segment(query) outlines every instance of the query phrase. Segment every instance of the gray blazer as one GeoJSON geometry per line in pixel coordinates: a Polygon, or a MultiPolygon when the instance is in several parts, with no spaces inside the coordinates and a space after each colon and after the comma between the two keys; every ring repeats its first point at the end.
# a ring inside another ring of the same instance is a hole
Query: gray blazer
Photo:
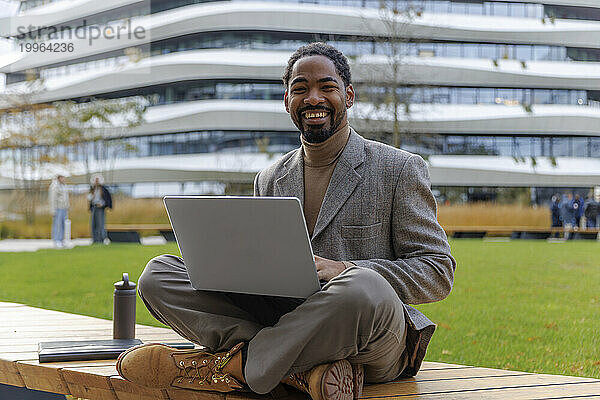
{"type": "MultiPolygon", "coordinates": [[[[407,305],[443,300],[451,291],[456,264],[451,254],[447,238],[436,217],[436,203],[431,191],[427,165],[420,156],[377,142],[364,139],[352,129],[348,142],[341,155],[334,170],[321,207],[311,240],[314,253],[325,258],[342,261],[350,261],[360,267],[371,269],[381,274],[392,286],[404,305],[408,328],[407,345],[409,364],[402,375],[411,376],[416,374],[425,355],[426,348],[436,327],[424,314],[407,305]]],[[[301,147],[288,153],[273,164],[257,174],[254,184],[254,196],[285,196],[298,197],[303,204],[304,198],[303,157],[301,147]]]]}

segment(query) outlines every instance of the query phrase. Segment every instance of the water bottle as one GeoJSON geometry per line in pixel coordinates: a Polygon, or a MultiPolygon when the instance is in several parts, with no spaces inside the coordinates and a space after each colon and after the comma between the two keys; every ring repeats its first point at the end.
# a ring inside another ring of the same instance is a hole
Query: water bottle
{"type": "Polygon", "coordinates": [[[128,273],[123,273],[122,280],[113,284],[115,288],[114,293],[113,324],[113,339],[131,339],[135,338],[135,319],[136,307],[136,283],[129,281],[128,273]]]}

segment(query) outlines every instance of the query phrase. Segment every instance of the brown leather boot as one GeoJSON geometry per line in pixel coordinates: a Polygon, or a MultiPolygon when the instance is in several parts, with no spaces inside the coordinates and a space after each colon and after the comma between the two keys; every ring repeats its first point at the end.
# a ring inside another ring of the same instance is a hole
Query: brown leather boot
{"type": "Polygon", "coordinates": [[[323,364],[314,367],[310,370],[304,372],[293,374],[283,379],[282,383],[292,386],[299,390],[309,394],[313,400],[348,400],[357,399],[362,394],[363,378],[364,375],[362,365],[353,366],[346,360],[340,360],[333,363],[323,364]]]}
{"type": "Polygon", "coordinates": [[[122,353],[117,360],[116,367],[120,376],[129,381],[142,386],[165,389],[173,387],[197,390],[206,390],[222,392],[229,392],[244,388],[245,380],[243,374],[241,349],[245,343],[239,343],[229,351],[214,354],[201,350],[180,350],[161,344],[146,344],[132,348],[122,353]]]}

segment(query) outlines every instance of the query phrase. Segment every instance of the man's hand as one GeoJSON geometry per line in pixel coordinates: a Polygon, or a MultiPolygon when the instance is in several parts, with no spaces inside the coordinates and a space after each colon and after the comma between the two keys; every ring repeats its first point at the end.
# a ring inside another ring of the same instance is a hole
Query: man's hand
{"type": "Polygon", "coordinates": [[[328,259],[315,255],[314,258],[319,280],[328,281],[340,274],[347,267],[344,263],[340,261],[336,261],[328,259]]]}

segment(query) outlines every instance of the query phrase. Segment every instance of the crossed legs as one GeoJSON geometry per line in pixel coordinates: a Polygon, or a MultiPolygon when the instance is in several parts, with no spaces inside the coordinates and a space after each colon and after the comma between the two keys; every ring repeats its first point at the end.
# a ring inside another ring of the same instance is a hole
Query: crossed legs
{"type": "Polygon", "coordinates": [[[287,375],[304,371],[320,364],[345,359],[354,364],[363,364],[366,382],[382,382],[392,380],[402,372],[407,362],[404,351],[406,338],[404,309],[395,292],[383,277],[373,271],[357,267],[349,268],[328,283],[323,289],[304,301],[292,299],[203,291],[192,289],[182,258],[164,254],[150,261],[139,280],[139,292],[151,314],[183,336],[216,352],[231,348],[240,342],[248,342],[244,373],[247,384],[256,393],[268,393],[287,375]]]}

